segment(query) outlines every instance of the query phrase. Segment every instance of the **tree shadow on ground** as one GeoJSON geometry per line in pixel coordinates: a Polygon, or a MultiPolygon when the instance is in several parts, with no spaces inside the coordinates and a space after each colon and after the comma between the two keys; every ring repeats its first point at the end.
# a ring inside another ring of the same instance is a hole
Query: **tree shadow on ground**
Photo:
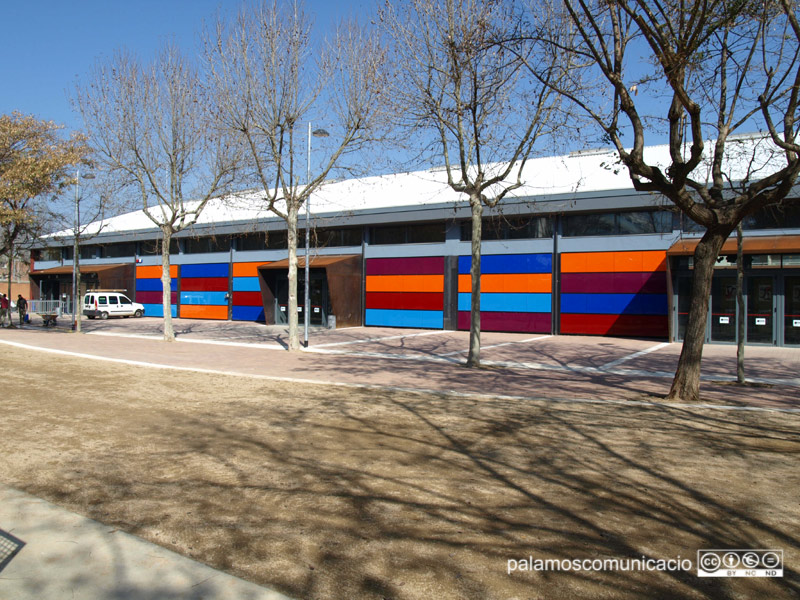
{"type": "Polygon", "coordinates": [[[800,449],[800,419],[795,416],[713,412],[661,405],[649,408],[481,399],[291,386],[280,399],[268,385],[250,397],[230,388],[216,404],[192,403],[184,382],[159,383],[172,393],[170,405],[126,408],[119,407],[127,436],[113,434],[123,426],[111,424],[104,438],[61,467],[61,477],[31,487],[30,491],[84,507],[94,518],[125,528],[208,563],[303,598],[508,598],[512,597],[719,598],[755,597],[790,598],[800,594],[800,578],[792,566],[800,555],[795,463],[800,449]],[[688,558],[694,562],[700,548],[774,548],[784,549],[787,567],[784,579],[700,579],[695,572],[612,571],[506,572],[509,559],[688,558]]]}

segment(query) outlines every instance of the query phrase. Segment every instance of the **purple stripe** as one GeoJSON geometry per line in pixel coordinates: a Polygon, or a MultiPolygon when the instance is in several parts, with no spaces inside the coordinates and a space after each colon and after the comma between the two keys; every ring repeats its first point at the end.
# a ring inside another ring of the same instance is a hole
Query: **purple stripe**
{"type": "Polygon", "coordinates": [[[623,273],[566,273],[561,275],[561,293],[605,293],[626,294],[649,293],[666,293],[667,289],[666,272],[627,272],[623,273]]]}
{"type": "Polygon", "coordinates": [[[414,258],[377,258],[367,259],[366,264],[367,275],[427,275],[431,274],[440,275],[444,273],[444,257],[418,257],[414,258]]]}
{"type": "MultiPolygon", "coordinates": [[[[549,333],[551,329],[551,313],[520,313],[498,312],[481,312],[481,331],[490,331],[526,332],[537,333],[549,333]]],[[[469,330],[470,324],[470,313],[462,310],[458,315],[458,330],[469,330]]]]}
{"type": "MultiPolygon", "coordinates": [[[[142,304],[162,304],[162,291],[137,291],[135,295],[135,301],[142,304]]],[[[177,292],[171,292],[171,304],[177,304],[177,292]]]]}

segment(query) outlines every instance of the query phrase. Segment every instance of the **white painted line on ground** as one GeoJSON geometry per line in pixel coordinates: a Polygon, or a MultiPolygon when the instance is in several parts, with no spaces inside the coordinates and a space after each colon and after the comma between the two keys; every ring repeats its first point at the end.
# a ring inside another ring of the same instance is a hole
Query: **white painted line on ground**
{"type": "Polygon", "coordinates": [[[667,341],[666,343],[661,343],[641,351],[636,352],[605,364],[598,368],[605,370],[611,369],[623,363],[659,350],[670,345],[667,341]]]}
{"type": "Polygon", "coordinates": [[[313,347],[318,348],[322,348],[358,344],[407,338],[416,337],[445,334],[451,332],[448,330],[437,330],[426,332],[382,337],[370,338],[359,340],[354,340],[342,342],[335,342],[316,345],[313,347]]]}
{"type": "MultiPolygon", "coordinates": [[[[518,344],[528,343],[552,337],[551,335],[544,335],[533,338],[528,338],[523,340],[508,342],[485,346],[481,346],[481,350],[491,349],[506,346],[518,344]]],[[[459,354],[464,354],[470,351],[466,349],[447,353],[437,354],[437,356],[443,357],[456,355],[459,354]]]]}
{"type": "Polygon", "coordinates": [[[84,332],[85,335],[89,335],[109,337],[121,337],[126,338],[141,339],[156,340],[163,339],[163,335],[130,334],[128,333],[106,332],[100,332],[92,331],[90,332],[84,332]]]}
{"type": "MultiPolygon", "coordinates": [[[[587,374],[666,378],[674,378],[674,372],[652,371],[637,369],[609,369],[609,363],[600,367],[588,367],[573,365],[561,365],[533,362],[500,361],[482,360],[482,365],[519,369],[554,371],[562,371],[587,374]]],[[[370,352],[351,352],[343,350],[330,350],[316,346],[301,350],[305,352],[312,353],[368,358],[378,358],[394,360],[409,360],[455,364],[464,364],[462,360],[449,357],[455,354],[463,354],[462,352],[433,355],[418,354],[410,355],[370,352]]],[[[286,350],[285,346],[277,344],[242,343],[211,340],[193,339],[177,337],[177,341],[188,343],[206,344],[241,347],[252,347],[273,350],[286,350]]],[[[800,387],[800,378],[746,378],[747,383],[800,387]]],[[[89,332],[85,335],[117,336],[137,339],[160,340],[163,336],[149,336],[138,334],[122,334],[107,332],[89,332]]],[[[736,377],[709,374],[701,376],[701,380],[715,382],[734,382],[736,377]]],[[[624,358],[628,360],[637,355],[654,351],[669,344],[664,343],[624,358]]],[[[412,335],[427,335],[443,333],[436,331],[412,335]]],[[[543,336],[539,338],[531,338],[525,341],[533,341],[551,336],[543,336]]],[[[395,338],[409,336],[395,336],[395,338]]]]}
{"type": "Polygon", "coordinates": [[[672,408],[706,410],[717,410],[751,412],[771,412],[800,414],[800,408],[788,408],[663,402],[647,401],[582,398],[553,398],[530,396],[488,394],[484,393],[382,385],[376,384],[363,384],[339,382],[329,382],[298,378],[242,373],[194,367],[185,367],[108,357],[35,346],[0,339],[1,344],[28,350],[107,362],[159,369],[239,377],[246,377],[263,380],[316,385],[324,385],[345,388],[423,394],[450,397],[494,400],[527,401],[572,404],[582,404],[615,405],[658,409],[662,410],[672,408]]]}
{"type": "MultiPolygon", "coordinates": [[[[287,348],[279,344],[270,344],[254,342],[253,343],[228,341],[224,340],[199,339],[195,338],[184,338],[180,334],[176,334],[176,342],[187,343],[217,345],[239,347],[251,347],[265,349],[271,349],[284,350],[287,348]]],[[[152,340],[163,340],[163,335],[128,334],[111,332],[87,332],[86,335],[91,335],[111,337],[117,337],[152,340]]]]}

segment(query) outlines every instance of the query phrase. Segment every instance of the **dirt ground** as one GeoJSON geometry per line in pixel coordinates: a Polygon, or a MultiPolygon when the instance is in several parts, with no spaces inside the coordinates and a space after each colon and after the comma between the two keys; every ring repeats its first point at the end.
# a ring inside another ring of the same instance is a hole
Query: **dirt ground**
{"type": "Polygon", "coordinates": [[[691,598],[796,598],[800,593],[800,468],[800,414],[548,402],[475,399],[271,382],[243,376],[222,376],[111,364],[6,348],[0,396],[0,481],[250,580],[263,583],[296,598],[370,599],[691,598]],[[696,577],[696,552],[702,548],[783,548],[786,574],[783,579],[714,579],[696,577]],[[654,558],[692,560],[691,572],[508,571],[509,560],[534,559],[654,558]]]}

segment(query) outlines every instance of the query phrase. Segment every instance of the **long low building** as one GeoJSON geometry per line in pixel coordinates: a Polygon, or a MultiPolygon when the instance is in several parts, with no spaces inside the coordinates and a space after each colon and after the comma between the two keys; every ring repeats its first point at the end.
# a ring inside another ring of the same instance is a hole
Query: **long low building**
{"type": "MultiPolygon", "coordinates": [[[[485,216],[483,223],[481,321],[484,331],[630,336],[681,340],[685,326],[691,286],[692,253],[700,237],[699,228],[658,195],[636,192],[614,153],[604,150],[529,160],[524,171],[526,184],[485,216]]],[[[330,182],[311,198],[310,323],[443,329],[469,329],[471,231],[467,199],[448,188],[444,169],[330,182]]],[[[172,245],[172,313],[173,317],[285,323],[288,300],[286,228],[283,220],[266,211],[255,193],[211,200],[193,227],[175,236],[172,245]]],[[[800,345],[800,207],[787,202],[786,207],[762,212],[745,220],[746,342],[773,345],[800,345]]],[[[122,289],[146,307],[146,316],[163,317],[159,229],[140,210],[93,224],[93,237],[80,245],[82,289],[122,289]]],[[[35,251],[31,276],[33,297],[50,298],[71,295],[72,235],[69,231],[43,238],[35,251]]],[[[735,240],[728,240],[715,272],[707,330],[709,342],[736,341],[735,240]]],[[[669,152],[666,146],[648,148],[646,157],[665,164],[669,152]]],[[[299,286],[304,286],[303,234],[301,230],[299,286]]],[[[764,171],[775,158],[757,149],[764,171]]],[[[734,166],[729,169],[733,179],[746,176],[734,166]]],[[[755,165],[742,160],[741,170],[755,165]]],[[[304,311],[302,291],[299,310],[304,311]]]]}

